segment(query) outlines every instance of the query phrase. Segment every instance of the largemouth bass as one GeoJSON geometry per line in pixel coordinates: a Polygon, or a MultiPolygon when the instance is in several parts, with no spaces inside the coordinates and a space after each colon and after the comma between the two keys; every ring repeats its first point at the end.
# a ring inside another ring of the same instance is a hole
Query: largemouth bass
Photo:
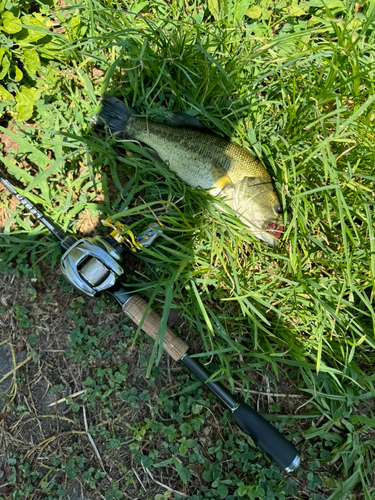
{"type": "Polygon", "coordinates": [[[181,179],[191,186],[207,189],[215,196],[223,197],[228,205],[233,208],[241,219],[255,236],[275,247],[283,232],[282,208],[278,194],[268,173],[259,161],[243,147],[210,131],[193,118],[186,115],[175,115],[167,117],[168,123],[157,123],[145,118],[134,116],[134,112],[127,107],[125,103],[112,96],[106,96],[102,98],[101,109],[94,121],[98,126],[105,124],[112,136],[137,140],[154,150],[163,162],[167,162],[170,169],[178,174],[181,179]]]}

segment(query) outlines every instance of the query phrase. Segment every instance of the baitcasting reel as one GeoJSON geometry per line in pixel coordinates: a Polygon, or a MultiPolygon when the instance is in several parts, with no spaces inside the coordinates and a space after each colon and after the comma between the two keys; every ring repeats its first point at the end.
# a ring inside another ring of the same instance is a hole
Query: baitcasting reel
{"type": "Polygon", "coordinates": [[[111,288],[115,285],[117,279],[125,273],[120,264],[122,260],[125,249],[122,245],[126,242],[134,252],[135,248],[149,247],[160,233],[160,225],[156,223],[152,223],[149,227],[136,238],[131,231],[126,228],[123,224],[116,222],[114,226],[111,220],[107,219],[106,221],[102,221],[103,225],[112,227],[114,230],[108,238],[103,238],[99,236],[78,240],[63,254],[61,261],[61,267],[64,277],[77,289],[81,292],[91,297],[95,296],[99,292],[107,290],[111,288]]]}
{"type": "Polygon", "coordinates": [[[89,239],[82,239],[78,241],[65,252],[61,260],[61,268],[64,276],[76,289],[92,298],[98,292],[104,291],[114,286],[117,279],[125,272],[119,263],[121,257],[105,239],[100,237],[89,239]]]}

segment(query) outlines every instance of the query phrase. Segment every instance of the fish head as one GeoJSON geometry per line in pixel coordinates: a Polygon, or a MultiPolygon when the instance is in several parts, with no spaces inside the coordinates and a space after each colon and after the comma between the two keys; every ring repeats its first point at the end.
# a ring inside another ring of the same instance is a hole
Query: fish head
{"type": "Polygon", "coordinates": [[[272,182],[271,178],[267,174],[267,177],[244,177],[235,187],[233,195],[233,209],[239,213],[244,223],[249,227],[251,231],[256,237],[272,246],[276,247],[284,231],[283,216],[283,211],[278,194],[272,182]]]}

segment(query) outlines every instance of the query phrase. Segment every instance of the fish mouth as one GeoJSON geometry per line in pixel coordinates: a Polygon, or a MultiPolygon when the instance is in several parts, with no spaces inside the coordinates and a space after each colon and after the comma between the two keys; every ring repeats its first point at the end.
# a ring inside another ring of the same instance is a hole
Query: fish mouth
{"type": "Polygon", "coordinates": [[[268,222],[264,224],[263,229],[269,234],[274,237],[278,240],[280,239],[284,231],[284,227],[282,224],[278,224],[274,222],[268,222]]]}

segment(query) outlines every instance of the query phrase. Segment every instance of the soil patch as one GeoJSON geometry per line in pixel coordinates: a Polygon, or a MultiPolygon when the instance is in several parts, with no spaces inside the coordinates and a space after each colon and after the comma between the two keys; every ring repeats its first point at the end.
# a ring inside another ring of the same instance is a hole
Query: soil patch
{"type": "MultiPolygon", "coordinates": [[[[101,342],[101,350],[109,354],[77,361],[70,356],[72,332],[77,330],[72,305],[82,297],[74,291],[67,291],[68,284],[60,285],[59,270],[41,265],[42,279],[34,283],[13,275],[1,275],[0,291],[2,306],[1,321],[8,326],[0,329],[0,355],[1,359],[0,380],[5,377],[0,387],[0,467],[6,479],[10,470],[16,473],[16,483],[0,482],[0,494],[10,499],[15,489],[25,482],[24,464],[13,465],[11,456],[23,457],[23,462],[35,473],[45,473],[47,465],[51,470],[45,480],[53,481],[69,492],[75,490],[76,498],[100,498],[116,480],[123,487],[126,483],[125,498],[140,498],[140,492],[149,499],[170,489],[190,495],[197,489],[193,480],[184,485],[175,469],[168,466],[152,470],[152,479],[142,464],[135,464],[132,452],[126,444],[108,449],[108,433],[119,435],[129,428],[127,440],[134,441],[134,431],[141,421],[154,418],[152,407],[156,406],[159,390],[173,386],[176,391],[176,377],[185,370],[163,354],[154,387],[150,387],[146,374],[147,362],[153,347],[143,337],[139,338],[141,347],[130,343],[124,350],[124,316],[111,301],[106,302],[101,313],[94,312],[98,299],[86,299],[79,314],[91,328],[91,332],[103,330],[109,326],[113,331],[101,342]],[[101,370],[114,369],[127,364],[127,387],[135,389],[137,394],[148,392],[150,399],[133,405],[112,395],[102,401],[96,399],[94,405],[84,400],[85,380],[101,370]],[[104,468],[107,476],[91,489],[81,476],[91,468],[98,473],[104,468]],[[85,429],[85,424],[89,428],[98,453],[94,449],[85,429]],[[27,321],[27,327],[19,327],[21,320],[27,321]],[[111,400],[111,414],[108,414],[108,400],[111,400]],[[79,475],[80,459],[85,460],[79,475]],[[59,462],[56,472],[50,465],[59,462]],[[70,397],[71,404],[66,404],[65,397],[70,397]],[[30,285],[34,291],[31,297],[30,285]]],[[[203,446],[211,446],[220,435],[217,423],[222,409],[213,407],[212,415],[201,434],[203,446]]],[[[169,457],[161,437],[156,434],[152,442],[142,442],[142,453],[158,452],[161,461],[169,457]]],[[[183,321],[173,312],[170,323],[182,325],[183,321]]],[[[35,498],[44,498],[42,489],[35,487],[35,498]]],[[[202,472],[198,463],[195,467],[197,478],[202,472]]],[[[126,324],[127,331],[131,331],[129,320],[126,324]]]]}

